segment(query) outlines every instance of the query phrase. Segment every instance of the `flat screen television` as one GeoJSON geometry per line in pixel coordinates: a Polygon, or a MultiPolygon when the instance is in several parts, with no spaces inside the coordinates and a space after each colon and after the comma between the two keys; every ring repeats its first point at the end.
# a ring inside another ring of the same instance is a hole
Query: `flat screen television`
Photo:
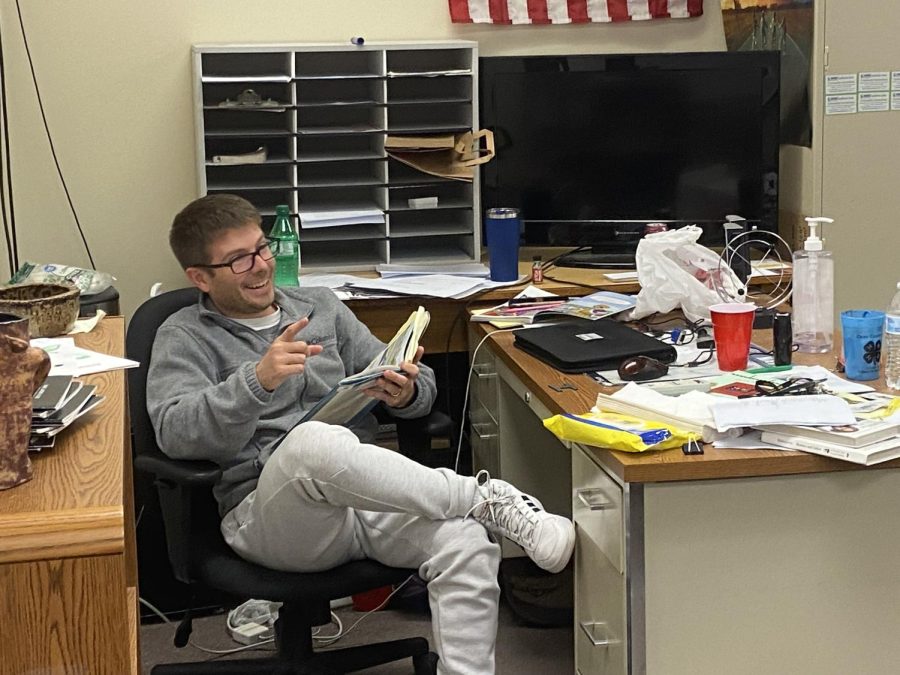
{"type": "Polygon", "coordinates": [[[777,232],[779,135],[779,55],[775,52],[705,52],[695,53],[483,57],[480,61],[480,126],[494,130],[497,155],[481,169],[482,206],[519,208],[523,222],[522,245],[588,247],[587,253],[557,264],[594,265],[633,264],[634,250],[648,223],[664,222],[671,228],[695,223],[705,230],[700,242],[712,246],[722,242],[725,215],[745,217],[748,226],[777,232]]]}

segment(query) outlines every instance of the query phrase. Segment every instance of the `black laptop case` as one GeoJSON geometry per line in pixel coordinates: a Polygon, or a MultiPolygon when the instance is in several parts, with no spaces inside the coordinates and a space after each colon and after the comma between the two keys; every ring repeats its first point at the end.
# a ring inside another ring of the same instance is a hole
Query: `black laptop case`
{"type": "Polygon", "coordinates": [[[592,371],[616,369],[623,360],[632,356],[645,355],[669,364],[677,358],[675,348],[614,320],[605,318],[596,320],[577,319],[542,327],[522,329],[515,332],[515,345],[559,370],[568,373],[582,373],[592,371]]]}

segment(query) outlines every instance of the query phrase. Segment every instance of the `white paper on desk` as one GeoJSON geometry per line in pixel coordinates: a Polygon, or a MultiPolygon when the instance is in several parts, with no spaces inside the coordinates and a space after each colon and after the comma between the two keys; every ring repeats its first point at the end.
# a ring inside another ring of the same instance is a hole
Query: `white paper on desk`
{"type": "Polygon", "coordinates": [[[482,263],[468,262],[469,263],[445,264],[381,264],[376,266],[376,270],[382,278],[416,275],[448,274],[454,276],[485,278],[489,277],[489,268],[482,263]]]}
{"type": "Polygon", "coordinates": [[[614,281],[634,281],[638,280],[638,275],[637,271],[627,271],[625,272],[605,272],[604,275],[607,279],[614,281]]]}
{"type": "Polygon", "coordinates": [[[414,295],[452,298],[463,292],[470,292],[481,283],[480,279],[469,277],[459,277],[448,275],[425,275],[421,276],[413,276],[397,277],[386,279],[368,279],[358,278],[349,285],[354,288],[364,288],[391,292],[406,295],[414,295]]]}
{"type": "Polygon", "coordinates": [[[31,345],[42,349],[49,354],[51,362],[50,375],[69,375],[74,377],[113,370],[137,367],[139,363],[135,361],[108,355],[77,347],[72,338],[37,338],[30,341],[31,345]]]}
{"type": "Polygon", "coordinates": [[[837,425],[854,424],[855,418],[848,403],[842,399],[829,395],[796,395],[794,396],[762,396],[745,399],[725,400],[717,400],[711,407],[717,430],[724,431],[739,427],[752,426],[756,427],[777,424],[800,425],[837,425]]]}
{"type": "Polygon", "coordinates": [[[713,446],[717,448],[740,449],[769,449],[787,452],[800,452],[796,450],[786,448],[762,441],[761,436],[761,431],[757,430],[749,430],[742,435],[731,438],[713,441],[713,446]]]}
{"type": "Polygon", "coordinates": [[[72,335],[82,333],[87,333],[93,330],[100,321],[106,316],[106,312],[99,308],[93,316],[76,319],[75,323],[72,328],[67,334],[72,335]]]}
{"type": "Polygon", "coordinates": [[[817,380],[826,380],[822,383],[822,387],[832,393],[863,393],[875,391],[874,388],[863,383],[850,381],[840,377],[822,366],[804,366],[794,365],[789,373],[772,373],[773,377],[783,375],[793,377],[802,377],[817,380]]]}
{"type": "Polygon", "coordinates": [[[333,289],[337,289],[350,284],[360,279],[360,277],[348,274],[323,274],[301,274],[299,277],[299,284],[303,287],[327,287],[333,289]]]}
{"type": "Polygon", "coordinates": [[[556,297],[558,295],[535,286],[532,284],[528,284],[524,289],[514,296],[515,298],[532,297],[538,298],[541,297],[556,297]]]}
{"type": "Polygon", "coordinates": [[[713,426],[712,404],[716,401],[716,397],[699,391],[688,392],[679,396],[667,396],[647,388],[634,382],[630,382],[620,390],[612,394],[614,398],[661,411],[676,417],[683,418],[704,426],[713,426]]]}
{"type": "Polygon", "coordinates": [[[529,277],[524,276],[512,281],[493,281],[489,279],[480,279],[479,284],[468,290],[451,296],[456,299],[460,299],[481,292],[503,287],[520,284],[529,277]]]}

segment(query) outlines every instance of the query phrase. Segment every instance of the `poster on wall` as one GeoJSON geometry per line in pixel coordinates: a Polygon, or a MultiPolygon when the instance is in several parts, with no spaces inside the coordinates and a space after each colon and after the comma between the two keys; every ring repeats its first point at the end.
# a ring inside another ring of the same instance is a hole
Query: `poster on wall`
{"type": "Polygon", "coordinates": [[[778,50],[781,54],[781,142],[787,144],[811,146],[811,121],[809,99],[809,82],[814,20],[814,0],[720,0],[726,41],[729,51],[752,50],[778,50]]]}

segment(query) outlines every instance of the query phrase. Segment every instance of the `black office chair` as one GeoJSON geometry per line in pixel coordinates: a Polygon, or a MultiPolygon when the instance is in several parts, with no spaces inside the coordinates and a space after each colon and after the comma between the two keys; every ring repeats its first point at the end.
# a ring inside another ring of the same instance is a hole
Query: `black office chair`
{"type": "MultiPolygon", "coordinates": [[[[219,531],[220,519],[211,489],[220,474],[217,466],[209,462],[172,460],[159,450],[146,407],[146,378],[153,343],[158,327],[172,313],[197,301],[197,289],[187,288],[168,292],[147,301],[132,316],[125,339],[127,356],[142,363],[140,367],[128,370],[129,398],[136,468],[154,475],[163,516],[169,559],[177,579],[192,586],[203,584],[235,596],[282,602],[275,628],[277,657],[162,665],[153,668],[154,675],[218,673],[300,673],[312,675],[350,672],[412,656],[415,675],[433,675],[438,657],[428,651],[427,639],[412,638],[317,653],[313,653],[312,627],[330,623],[330,601],[403,581],[416,571],[388,567],[370,560],[352,562],[334,569],[316,573],[290,573],[273,570],[243,560],[227,546],[219,531]]],[[[187,644],[191,629],[191,606],[176,631],[175,643],[179,648],[187,644]]]]}

